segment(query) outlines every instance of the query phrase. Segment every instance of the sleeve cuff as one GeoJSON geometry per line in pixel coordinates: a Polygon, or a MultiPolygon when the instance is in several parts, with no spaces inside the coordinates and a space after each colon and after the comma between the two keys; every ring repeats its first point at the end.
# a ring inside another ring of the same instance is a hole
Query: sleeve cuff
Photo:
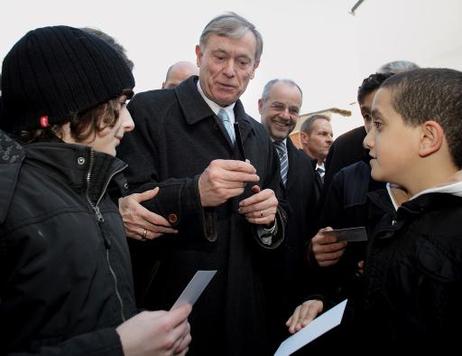
{"type": "Polygon", "coordinates": [[[268,228],[260,226],[257,227],[257,233],[258,237],[262,243],[263,245],[270,246],[272,245],[273,237],[273,236],[277,234],[278,228],[277,219],[275,219],[272,227],[268,228]]]}

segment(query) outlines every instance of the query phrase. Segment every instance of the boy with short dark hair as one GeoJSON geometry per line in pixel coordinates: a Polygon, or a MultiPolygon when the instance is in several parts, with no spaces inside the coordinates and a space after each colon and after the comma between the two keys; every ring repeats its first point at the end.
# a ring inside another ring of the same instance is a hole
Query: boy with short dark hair
{"type": "MultiPolygon", "coordinates": [[[[372,127],[364,141],[371,154],[372,178],[399,186],[411,198],[398,199],[389,184],[386,190],[369,193],[369,199],[377,204],[381,203],[387,191],[397,211],[386,213],[378,223],[370,226],[368,250],[365,269],[366,286],[364,295],[350,299],[342,323],[349,336],[338,343],[344,352],[347,348],[362,355],[366,349],[371,354],[400,350],[426,353],[437,348],[441,354],[459,347],[459,324],[462,317],[462,231],[460,227],[462,219],[462,143],[459,138],[462,131],[462,72],[448,69],[418,69],[397,74],[384,81],[375,95],[372,106],[372,127]]],[[[288,324],[296,330],[308,324],[323,309],[320,301],[310,300],[297,307],[288,324]]]]}
{"type": "Polygon", "coordinates": [[[419,69],[392,76],[382,84],[374,99],[372,108],[373,126],[364,141],[370,151],[372,174],[373,179],[397,184],[412,197],[398,208],[396,218],[385,223],[373,236],[366,261],[367,291],[365,297],[363,326],[367,335],[366,340],[376,348],[387,349],[407,348],[427,350],[437,346],[439,350],[450,349],[457,341],[458,325],[462,315],[462,231],[459,226],[462,219],[462,143],[459,136],[462,131],[462,73],[456,70],[444,69],[419,69]]]}

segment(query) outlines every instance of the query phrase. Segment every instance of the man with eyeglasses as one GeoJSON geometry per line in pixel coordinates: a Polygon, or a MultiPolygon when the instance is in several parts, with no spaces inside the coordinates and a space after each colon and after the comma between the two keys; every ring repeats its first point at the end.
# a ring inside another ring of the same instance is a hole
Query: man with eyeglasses
{"type": "Polygon", "coordinates": [[[287,79],[273,79],[266,84],[258,104],[261,121],[271,137],[279,159],[281,180],[281,188],[286,206],[288,218],[286,233],[286,243],[280,251],[282,257],[277,259],[277,265],[271,266],[275,269],[271,275],[274,283],[269,284],[273,289],[267,292],[270,297],[269,305],[276,324],[270,328],[273,332],[271,340],[278,344],[287,333],[285,323],[294,306],[300,299],[304,292],[303,288],[308,285],[304,265],[304,252],[308,237],[312,235],[314,224],[313,214],[315,206],[314,181],[314,172],[309,158],[301,151],[297,149],[288,137],[294,129],[299,117],[299,113],[302,103],[302,92],[300,88],[294,81],[287,79]]]}

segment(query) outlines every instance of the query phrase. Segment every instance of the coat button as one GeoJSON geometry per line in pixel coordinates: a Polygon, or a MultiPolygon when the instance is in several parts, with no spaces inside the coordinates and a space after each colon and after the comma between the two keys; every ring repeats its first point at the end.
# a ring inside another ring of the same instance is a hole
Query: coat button
{"type": "Polygon", "coordinates": [[[84,165],[85,163],[85,158],[81,156],[77,158],[77,161],[78,165],[84,165]]]}
{"type": "Polygon", "coordinates": [[[172,213],[173,214],[169,214],[167,220],[168,218],[169,223],[174,224],[176,223],[178,219],[177,215],[172,213]]]}

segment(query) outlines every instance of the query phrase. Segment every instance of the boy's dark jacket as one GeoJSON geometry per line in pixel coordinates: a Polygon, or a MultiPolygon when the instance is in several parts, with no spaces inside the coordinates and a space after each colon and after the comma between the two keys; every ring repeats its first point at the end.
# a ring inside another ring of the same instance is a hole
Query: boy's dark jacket
{"type": "Polygon", "coordinates": [[[462,219],[462,183],[458,182],[448,189],[442,188],[428,192],[406,202],[397,211],[390,208],[390,196],[387,189],[381,189],[368,193],[369,219],[376,222],[369,226],[369,239],[364,278],[364,290],[351,295],[340,327],[327,334],[314,343],[308,351],[326,351],[326,347],[331,351],[352,351],[360,355],[373,353],[388,354],[393,351],[402,350],[425,354],[434,349],[451,354],[455,348],[459,346],[459,323],[462,317],[462,229],[460,228],[462,219]]]}
{"type": "Polygon", "coordinates": [[[96,153],[87,147],[60,143],[37,143],[22,147],[10,139],[0,131],[0,355],[12,353],[118,355],[122,354],[120,339],[114,328],[135,313],[130,262],[123,225],[117,208],[105,193],[108,184],[116,173],[126,168],[124,163],[108,155],[96,153]],[[101,214],[99,223],[91,204],[98,206],[101,214]]]}
{"type": "MultiPolygon", "coordinates": [[[[462,216],[462,183],[452,184],[452,193],[444,189],[423,194],[402,204],[396,214],[385,215],[372,235],[372,240],[369,245],[365,268],[367,280],[365,299],[358,315],[362,332],[358,333],[365,344],[374,345],[374,349],[387,350],[410,349],[423,351],[435,348],[439,350],[452,350],[459,345],[458,338],[460,333],[458,326],[462,317],[462,232],[461,226],[462,216]]],[[[370,193],[371,202],[378,205],[382,204],[386,190],[370,193]]]]}

